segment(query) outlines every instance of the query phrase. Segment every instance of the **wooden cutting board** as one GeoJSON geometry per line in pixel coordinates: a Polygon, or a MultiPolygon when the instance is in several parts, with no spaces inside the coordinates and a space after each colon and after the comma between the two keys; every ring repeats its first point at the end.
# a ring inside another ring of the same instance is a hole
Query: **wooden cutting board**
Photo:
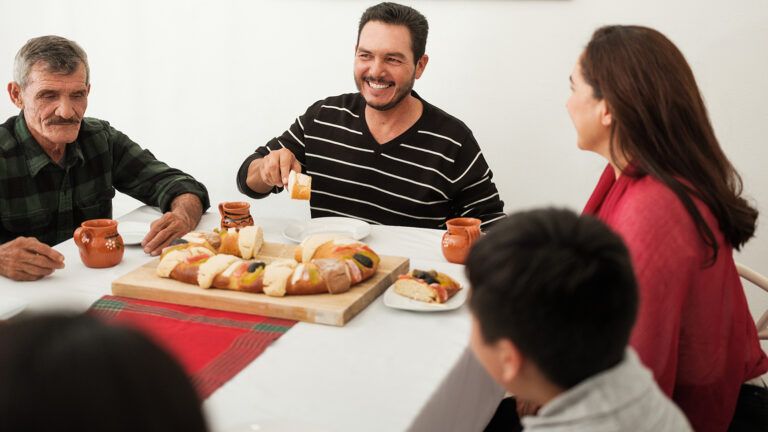
{"type": "MultiPolygon", "coordinates": [[[[396,279],[398,275],[406,273],[409,269],[409,259],[404,257],[382,256],[377,273],[370,279],[354,286],[349,292],[333,295],[329,294],[296,296],[274,297],[258,294],[216,289],[203,289],[197,286],[157,276],[155,270],[160,258],[151,261],[116,279],[112,284],[112,292],[119,296],[244,313],[338,326],[343,326],[388,288],[396,279]]],[[[259,254],[259,258],[269,261],[276,258],[292,258],[295,245],[276,243],[265,243],[259,254]]]]}

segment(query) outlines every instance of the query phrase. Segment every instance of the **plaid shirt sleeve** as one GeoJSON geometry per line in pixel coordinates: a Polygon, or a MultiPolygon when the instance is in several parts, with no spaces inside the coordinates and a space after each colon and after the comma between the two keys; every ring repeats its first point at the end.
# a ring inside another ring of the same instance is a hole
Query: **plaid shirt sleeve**
{"type": "Polygon", "coordinates": [[[113,157],[112,162],[113,184],[117,190],[133,197],[149,205],[160,207],[162,211],[169,211],[173,200],[177,196],[184,193],[192,193],[200,198],[204,211],[210,206],[208,193],[205,187],[191,176],[156,159],[149,150],[143,149],[124,134],[107,124],[106,130],[113,157]]]}
{"type": "Polygon", "coordinates": [[[105,121],[89,118],[83,120],[77,140],[67,145],[65,156],[58,164],[52,161],[30,134],[22,114],[0,124],[0,244],[20,236],[33,237],[49,245],[54,245],[72,237],[73,231],[82,221],[95,218],[112,218],[112,200],[116,189],[149,205],[158,206],[164,211],[169,210],[174,197],[184,193],[192,193],[200,198],[204,210],[210,206],[206,188],[189,175],[158,160],[148,151],[143,149],[105,121]]]}

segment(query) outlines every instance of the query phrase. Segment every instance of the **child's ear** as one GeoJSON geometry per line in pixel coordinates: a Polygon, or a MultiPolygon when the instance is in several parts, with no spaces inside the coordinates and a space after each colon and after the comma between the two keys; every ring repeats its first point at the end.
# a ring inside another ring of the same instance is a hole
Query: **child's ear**
{"type": "Polygon", "coordinates": [[[523,360],[523,356],[514,344],[509,339],[502,339],[497,342],[497,354],[499,357],[499,362],[501,365],[501,378],[503,385],[508,389],[510,384],[519,376],[522,366],[523,360]]]}

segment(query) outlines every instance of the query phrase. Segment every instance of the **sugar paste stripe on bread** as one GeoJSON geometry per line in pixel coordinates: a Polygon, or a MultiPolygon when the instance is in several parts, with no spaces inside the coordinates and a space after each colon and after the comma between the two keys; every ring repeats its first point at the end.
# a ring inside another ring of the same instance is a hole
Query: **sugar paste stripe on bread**
{"type": "Polygon", "coordinates": [[[278,259],[266,265],[262,262],[244,260],[237,256],[220,252],[231,251],[236,235],[238,240],[238,253],[249,258],[259,251],[263,243],[263,231],[257,227],[250,229],[242,229],[238,232],[222,231],[219,254],[212,250],[207,236],[197,234],[190,236],[195,242],[166,247],[156,270],[159,276],[172,278],[184,282],[198,285],[202,288],[218,288],[263,293],[273,296],[331,293],[335,294],[347,291],[355,284],[375,274],[380,258],[365,244],[355,240],[333,236],[309,238],[294,253],[301,258],[303,254],[307,259],[300,264],[294,259],[278,259]],[[261,265],[264,270],[250,270],[250,265],[261,265]]]}

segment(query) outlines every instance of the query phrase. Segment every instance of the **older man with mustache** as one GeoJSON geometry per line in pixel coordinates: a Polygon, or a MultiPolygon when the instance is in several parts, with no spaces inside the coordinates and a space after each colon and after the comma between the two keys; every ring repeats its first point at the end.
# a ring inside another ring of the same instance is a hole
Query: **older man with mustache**
{"type": "Polygon", "coordinates": [[[30,39],[19,51],[14,63],[14,80],[7,87],[11,100],[22,112],[0,125],[0,275],[16,280],[37,280],[64,266],[63,256],[50,247],[71,237],[75,228],[84,220],[112,217],[111,199],[116,189],[150,205],[158,206],[166,213],[153,223],[142,244],[146,253],[158,254],[163,246],[196,227],[204,210],[210,205],[206,188],[190,176],[159,161],[105,121],[85,117],[90,87],[87,54],[75,42],[54,35],[30,39]]]}

